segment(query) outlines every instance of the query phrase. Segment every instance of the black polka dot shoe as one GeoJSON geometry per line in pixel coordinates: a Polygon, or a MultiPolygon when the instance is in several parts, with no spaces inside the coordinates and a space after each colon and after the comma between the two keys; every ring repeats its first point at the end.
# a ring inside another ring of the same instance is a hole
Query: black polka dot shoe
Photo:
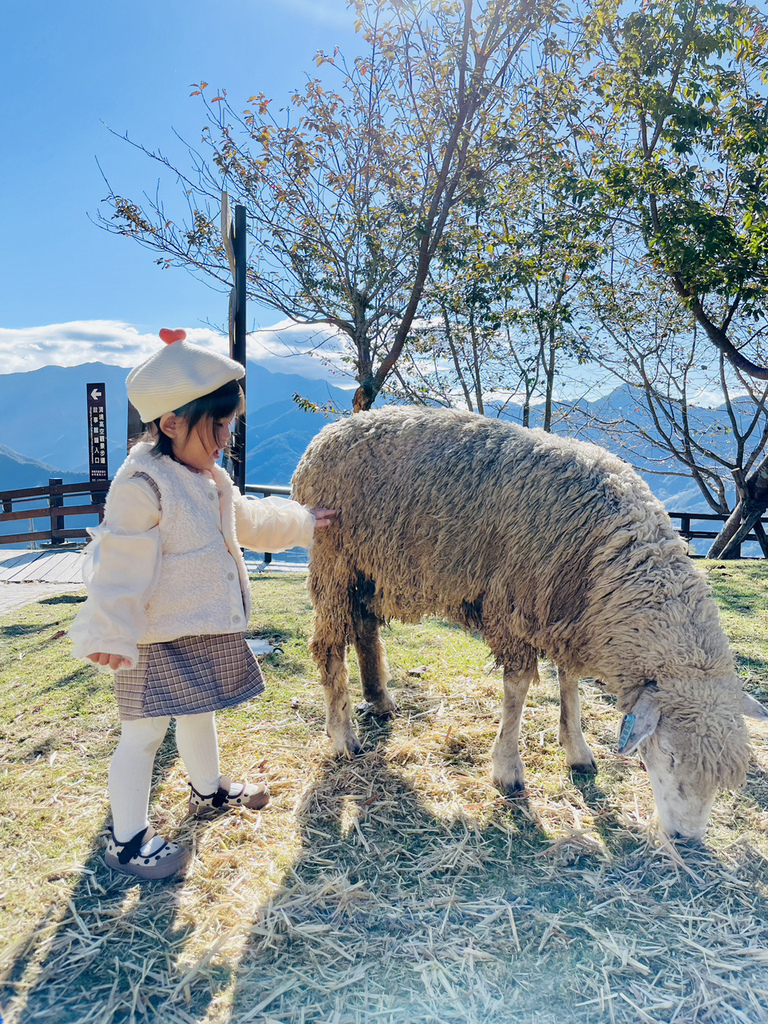
{"type": "Polygon", "coordinates": [[[117,842],[111,829],[104,860],[112,870],[150,880],[168,878],[185,870],[189,860],[189,852],[179,845],[162,840],[160,845],[150,853],[145,851],[154,848],[150,845],[156,834],[150,825],[123,844],[117,842]]]}
{"type": "Polygon", "coordinates": [[[191,795],[189,801],[189,815],[202,815],[209,812],[221,812],[240,807],[251,809],[261,809],[268,804],[270,797],[268,786],[264,783],[253,784],[249,783],[233,783],[228,777],[221,777],[218,790],[207,796],[199,793],[190,783],[191,795]]]}

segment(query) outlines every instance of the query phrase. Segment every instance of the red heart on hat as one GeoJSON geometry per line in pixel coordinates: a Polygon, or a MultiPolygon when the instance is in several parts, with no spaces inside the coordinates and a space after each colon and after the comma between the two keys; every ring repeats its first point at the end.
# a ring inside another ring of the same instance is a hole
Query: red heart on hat
{"type": "Polygon", "coordinates": [[[186,339],[186,332],[182,329],[172,329],[164,328],[159,331],[159,336],[161,340],[170,345],[177,341],[186,339]]]}

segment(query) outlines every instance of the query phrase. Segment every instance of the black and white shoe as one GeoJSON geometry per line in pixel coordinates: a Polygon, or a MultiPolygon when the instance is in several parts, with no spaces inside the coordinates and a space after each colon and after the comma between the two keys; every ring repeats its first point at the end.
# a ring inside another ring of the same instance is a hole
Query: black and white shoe
{"type": "Polygon", "coordinates": [[[221,812],[240,807],[251,809],[261,809],[268,804],[270,797],[268,786],[264,783],[233,783],[228,777],[221,777],[218,790],[207,796],[199,793],[190,783],[191,795],[189,801],[189,815],[200,815],[209,812],[221,812]]]}
{"type": "Polygon", "coordinates": [[[112,870],[150,880],[164,879],[183,871],[187,866],[189,859],[189,852],[181,846],[162,840],[149,825],[123,844],[117,842],[111,828],[104,861],[112,870]],[[160,844],[152,841],[158,839],[160,844]]]}

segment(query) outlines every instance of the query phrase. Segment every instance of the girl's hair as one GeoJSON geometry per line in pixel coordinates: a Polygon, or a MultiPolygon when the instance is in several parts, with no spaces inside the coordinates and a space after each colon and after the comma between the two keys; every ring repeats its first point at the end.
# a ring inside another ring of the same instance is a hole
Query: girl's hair
{"type": "MultiPolygon", "coordinates": [[[[243,391],[237,381],[230,381],[214,391],[195,399],[173,411],[175,415],[184,417],[188,432],[200,424],[213,438],[213,423],[218,420],[227,419],[242,415],[245,410],[245,400],[243,391]]],[[[154,442],[150,454],[156,457],[163,455],[173,457],[173,440],[160,429],[160,416],[150,424],[146,424],[146,431],[140,440],[154,442]]]]}

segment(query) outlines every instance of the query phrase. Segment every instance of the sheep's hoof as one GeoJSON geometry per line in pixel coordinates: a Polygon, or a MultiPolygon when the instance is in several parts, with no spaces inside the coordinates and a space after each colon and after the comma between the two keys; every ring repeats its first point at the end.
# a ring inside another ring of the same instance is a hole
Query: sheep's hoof
{"type": "Polygon", "coordinates": [[[595,775],[598,770],[596,762],[594,760],[590,762],[578,764],[570,765],[569,769],[572,775],[595,775]]]}
{"type": "Polygon", "coordinates": [[[508,799],[514,799],[525,795],[526,790],[524,782],[516,781],[509,785],[500,787],[504,796],[508,799]]]}
{"type": "Polygon", "coordinates": [[[524,773],[520,772],[503,779],[497,776],[492,776],[492,782],[505,797],[515,797],[525,793],[526,790],[524,773]]]}
{"type": "Polygon", "coordinates": [[[362,746],[354,733],[348,733],[341,740],[336,740],[328,734],[332,742],[334,752],[337,756],[351,759],[362,751],[362,746]]]}
{"type": "Polygon", "coordinates": [[[397,712],[397,706],[391,701],[390,701],[384,705],[379,706],[373,705],[371,707],[371,713],[381,718],[391,718],[395,716],[397,712]]]}
{"type": "Polygon", "coordinates": [[[359,716],[374,716],[380,718],[389,718],[394,716],[398,710],[392,699],[388,699],[380,703],[374,703],[366,700],[358,704],[355,709],[359,716]]]}
{"type": "Polygon", "coordinates": [[[341,759],[351,760],[362,751],[362,745],[356,741],[353,743],[349,743],[343,748],[334,747],[335,754],[341,759]]]}

